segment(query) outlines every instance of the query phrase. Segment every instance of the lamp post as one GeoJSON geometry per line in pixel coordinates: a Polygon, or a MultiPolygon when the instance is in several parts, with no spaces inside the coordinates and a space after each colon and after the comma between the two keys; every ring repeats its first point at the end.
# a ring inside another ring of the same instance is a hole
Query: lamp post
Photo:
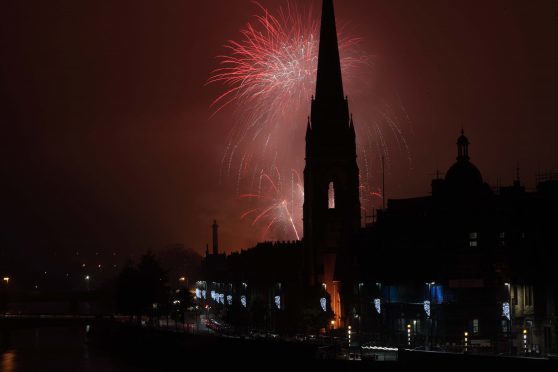
{"type": "Polygon", "coordinates": [[[348,347],[349,359],[351,359],[351,330],[352,328],[349,324],[347,333],[348,339],[348,347]]]}
{"type": "Polygon", "coordinates": [[[509,348],[509,354],[512,355],[513,351],[513,332],[512,325],[513,305],[511,295],[511,283],[505,283],[506,288],[507,288],[508,295],[508,299],[509,315],[508,322],[509,328],[508,327],[509,348]]]}
{"type": "Polygon", "coordinates": [[[3,277],[4,287],[2,291],[2,296],[0,304],[0,310],[5,311],[3,310],[7,309],[7,295],[10,278],[9,276],[5,276],[6,277],[3,277]]]}
{"type": "Polygon", "coordinates": [[[526,356],[528,353],[528,333],[527,329],[524,329],[523,332],[523,352],[526,356]]]}
{"type": "Polygon", "coordinates": [[[433,282],[429,282],[431,283],[427,283],[428,287],[429,304],[429,308],[430,314],[426,314],[428,315],[429,327],[429,333],[428,335],[430,344],[425,345],[427,350],[431,350],[433,347],[433,329],[434,325],[433,316],[432,295],[432,287],[437,283],[433,282]]]}

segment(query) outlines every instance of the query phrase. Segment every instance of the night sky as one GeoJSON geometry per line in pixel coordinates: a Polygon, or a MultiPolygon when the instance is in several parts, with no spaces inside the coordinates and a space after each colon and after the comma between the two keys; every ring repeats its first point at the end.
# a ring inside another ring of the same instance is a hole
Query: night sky
{"type": "MultiPolygon", "coordinates": [[[[227,39],[238,38],[240,30],[258,9],[250,0],[192,1],[52,1],[6,1],[0,7],[0,99],[2,192],[0,242],[5,255],[14,252],[35,257],[45,252],[59,251],[62,257],[77,249],[138,253],[172,243],[182,243],[202,253],[210,239],[210,225],[215,217],[220,223],[222,247],[228,251],[249,247],[260,239],[257,230],[239,216],[242,211],[233,180],[218,177],[232,117],[225,114],[212,117],[209,105],[222,88],[205,84],[227,39]]],[[[377,82],[396,91],[411,121],[406,134],[412,161],[405,166],[393,167],[387,176],[388,198],[427,195],[436,168],[443,173],[455,159],[455,141],[462,126],[471,142],[471,158],[491,185],[511,183],[519,164],[522,180],[532,188],[536,171],[558,169],[558,1],[403,1],[337,0],[337,18],[361,36],[374,57],[377,82]]],[[[262,5],[274,11],[283,1],[261,1],[262,5]]],[[[304,156],[301,138],[300,159],[304,156]]]]}

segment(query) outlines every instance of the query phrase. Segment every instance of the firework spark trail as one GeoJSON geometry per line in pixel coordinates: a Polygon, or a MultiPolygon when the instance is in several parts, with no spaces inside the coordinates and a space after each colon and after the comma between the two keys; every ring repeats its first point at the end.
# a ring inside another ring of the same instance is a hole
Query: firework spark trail
{"type": "MultiPolygon", "coordinates": [[[[295,168],[300,169],[303,151],[295,140],[303,137],[311,97],[315,90],[319,42],[319,15],[310,8],[301,9],[289,0],[285,7],[281,7],[274,15],[257,3],[259,14],[241,30],[241,40],[228,40],[225,46],[226,53],[217,57],[220,65],[208,79],[208,84],[219,84],[225,88],[211,103],[212,117],[229,107],[233,108],[231,133],[223,155],[221,169],[236,177],[237,195],[250,200],[251,208],[248,214],[243,213],[241,217],[256,216],[251,225],[256,225],[264,220],[268,221],[264,234],[280,229],[276,236],[295,236],[298,240],[302,219],[303,187],[295,168]],[[284,186],[281,175],[291,172],[290,189],[284,186]],[[297,175],[298,182],[293,181],[293,174],[297,175]]],[[[364,89],[362,82],[371,81],[372,65],[370,55],[363,51],[361,38],[353,37],[341,25],[338,29],[338,38],[344,84],[347,92],[351,93],[352,108],[360,119],[356,123],[360,168],[366,176],[362,181],[361,202],[367,211],[375,205],[374,199],[378,189],[373,180],[379,159],[384,156],[389,170],[392,159],[389,143],[394,142],[398,151],[406,152],[410,161],[409,148],[401,125],[410,121],[397,96],[397,103],[401,106],[403,119],[396,113],[397,109],[382,101],[371,104],[367,100],[355,105],[353,99],[368,95],[369,91],[364,89]]]]}
{"type": "MultiPolygon", "coordinates": [[[[259,193],[255,194],[244,194],[240,195],[240,199],[247,199],[258,202],[259,207],[249,209],[241,214],[241,219],[254,215],[251,225],[255,226],[265,222],[266,226],[261,237],[265,237],[272,227],[276,225],[282,225],[291,229],[297,240],[301,239],[293,218],[293,212],[303,200],[303,189],[301,184],[297,182],[296,189],[300,192],[296,196],[292,184],[290,189],[292,210],[289,210],[289,203],[281,181],[279,170],[276,168],[274,174],[278,178],[274,179],[268,174],[262,171],[260,178],[259,193]]],[[[297,173],[293,171],[292,181],[296,177],[301,180],[297,173]]]]}

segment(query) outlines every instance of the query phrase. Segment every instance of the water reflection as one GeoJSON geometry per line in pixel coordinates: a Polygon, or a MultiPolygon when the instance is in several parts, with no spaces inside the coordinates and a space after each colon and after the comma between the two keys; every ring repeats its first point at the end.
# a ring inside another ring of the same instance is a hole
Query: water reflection
{"type": "Polygon", "coordinates": [[[11,350],[9,350],[3,353],[2,353],[0,361],[0,371],[7,372],[14,372],[15,370],[14,366],[15,364],[16,355],[15,351],[11,350]]]}
{"type": "Polygon", "coordinates": [[[10,331],[5,345],[0,351],[0,371],[5,372],[50,371],[98,371],[102,372],[123,371],[139,371],[140,369],[132,367],[110,355],[104,354],[89,348],[86,341],[86,326],[78,326],[74,327],[58,327],[10,331]]]}

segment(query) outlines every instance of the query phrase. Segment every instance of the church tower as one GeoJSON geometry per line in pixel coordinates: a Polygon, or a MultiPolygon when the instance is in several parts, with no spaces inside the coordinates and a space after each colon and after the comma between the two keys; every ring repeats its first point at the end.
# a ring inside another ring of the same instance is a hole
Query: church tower
{"type": "Polygon", "coordinates": [[[316,91],[311,104],[311,115],[308,119],[306,138],[306,164],[304,172],[304,233],[305,273],[309,285],[324,284],[331,298],[331,304],[337,318],[341,316],[338,279],[335,275],[338,254],[347,251],[350,238],[355,234],[360,227],[361,222],[359,192],[359,171],[356,160],[355,131],[352,118],[349,113],[348,101],[344,95],[334,11],[333,0],[323,0],[316,91]]]}

